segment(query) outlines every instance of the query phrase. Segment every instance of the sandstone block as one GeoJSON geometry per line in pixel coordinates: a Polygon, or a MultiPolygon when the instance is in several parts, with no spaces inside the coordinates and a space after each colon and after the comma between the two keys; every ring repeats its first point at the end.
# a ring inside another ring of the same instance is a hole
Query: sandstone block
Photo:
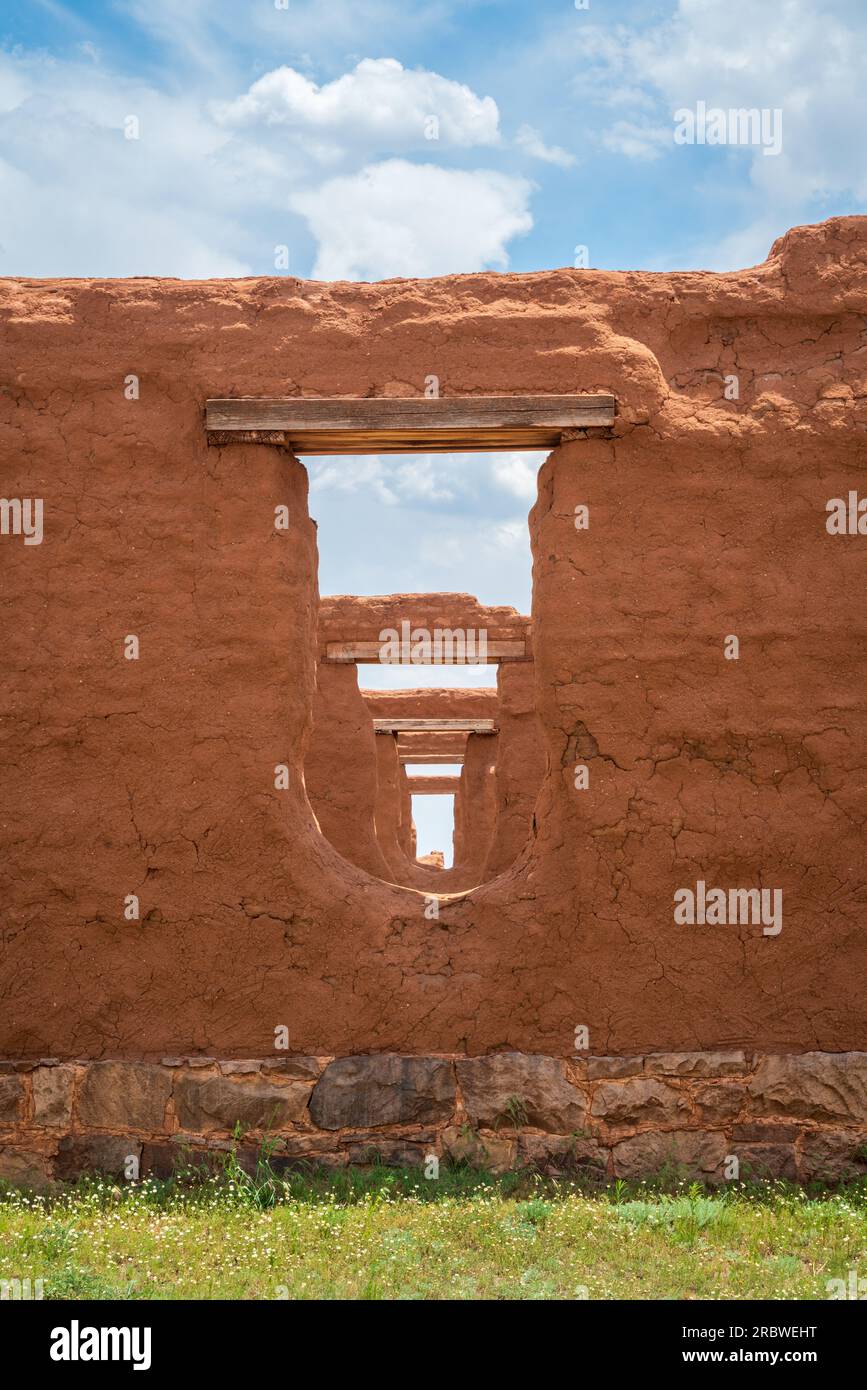
{"type": "Polygon", "coordinates": [[[808,1053],[762,1057],[749,1086],[754,1113],[800,1117],[823,1122],[843,1122],[862,1126],[867,1125],[867,1052],[830,1053],[808,1052],[808,1053]]]}
{"type": "Polygon", "coordinates": [[[841,1130],[818,1130],[805,1133],[800,1156],[800,1176],[805,1181],[835,1182],[850,1181],[864,1176],[867,1171],[867,1131],[857,1132],[841,1130]]]}
{"type": "Polygon", "coordinates": [[[20,1077],[16,1075],[5,1075],[0,1077],[0,1125],[7,1126],[14,1126],[19,1120],[21,1113],[21,1104],[23,1097],[23,1087],[20,1077]]]}
{"type": "Polygon", "coordinates": [[[372,1143],[349,1144],[347,1151],[348,1161],[354,1165],[383,1165],[389,1167],[406,1168],[421,1167],[424,1163],[426,1154],[431,1151],[424,1145],[401,1139],[390,1140],[380,1139],[372,1143]]]}
{"type": "Polygon", "coordinates": [[[475,1126],[487,1128],[536,1128],[565,1135],[582,1129],[586,1118],[586,1101],[583,1093],[568,1081],[564,1062],[540,1055],[511,1052],[459,1060],[455,1066],[467,1114],[475,1126]]]}
{"type": "Polygon", "coordinates": [[[341,1151],[338,1147],[340,1141],[331,1133],[300,1132],[293,1135],[282,1136],[275,1144],[275,1154],[300,1162],[304,1161],[316,1163],[322,1162],[326,1157],[338,1155],[341,1151]]]}
{"type": "Polygon", "coordinates": [[[507,1172],[513,1167],[516,1153],[515,1142],[492,1135],[480,1135],[466,1127],[450,1126],[441,1134],[442,1152],[456,1163],[465,1163],[474,1168],[496,1172],[507,1172]]]}
{"type": "Polygon", "coordinates": [[[268,1072],[274,1072],[294,1078],[316,1080],[321,1074],[325,1065],[325,1061],[315,1056],[301,1055],[265,1059],[262,1063],[262,1070],[268,1072]]]}
{"type": "Polygon", "coordinates": [[[744,1051],[738,1050],[715,1052],[678,1052],[649,1054],[644,1061],[644,1070],[646,1075],[664,1075],[706,1077],[733,1075],[746,1072],[750,1065],[744,1051]]]}
{"type": "Polygon", "coordinates": [[[743,1107],[746,1099],[746,1089],[741,1083],[723,1081],[715,1083],[708,1083],[697,1086],[693,1095],[701,1120],[705,1123],[726,1124],[736,1119],[743,1107]]]}
{"type": "Polygon", "coordinates": [[[617,1082],[601,1083],[594,1092],[590,1114],[610,1125],[629,1125],[649,1121],[659,1124],[671,1124],[682,1120],[689,1112],[689,1105],[685,1095],[674,1087],[652,1079],[638,1078],[617,1082]]]}
{"type": "Polygon", "coordinates": [[[171,1089],[171,1078],[164,1069],[157,1065],[119,1061],[92,1062],[85,1073],[78,1099],[77,1112],[82,1124],[99,1128],[158,1130],[164,1126],[166,1105],[171,1089]]]}
{"type": "Polygon", "coordinates": [[[41,1067],[32,1072],[32,1080],[34,1111],[34,1123],[39,1126],[66,1126],[71,1121],[75,1068],[68,1065],[58,1065],[50,1067],[41,1067]]]}
{"type": "Polygon", "coordinates": [[[587,1060],[587,1076],[589,1080],[608,1079],[621,1079],[641,1075],[644,1067],[644,1058],[640,1056],[589,1056],[587,1060]]]}
{"type": "Polygon", "coordinates": [[[0,1178],[14,1185],[39,1191],[46,1189],[51,1182],[50,1160],[42,1153],[12,1148],[8,1146],[0,1146],[0,1178]]]}
{"type": "Polygon", "coordinates": [[[733,1143],[743,1142],[748,1143],[793,1143],[804,1131],[801,1125],[760,1122],[745,1122],[734,1125],[730,1132],[733,1143]]]}
{"type": "Polygon", "coordinates": [[[517,1141],[517,1157],[520,1164],[530,1166],[547,1173],[569,1173],[578,1171],[594,1174],[602,1178],[607,1170],[609,1150],[592,1140],[585,1140],[565,1136],[520,1134],[517,1141]]]}
{"type": "Polygon", "coordinates": [[[429,1123],[451,1118],[455,1103],[455,1085],[451,1063],[443,1059],[385,1054],[373,1054],[339,1058],[328,1065],[313,1090],[309,1112],[314,1123],[322,1129],[362,1128],[395,1124],[429,1123]]]}
{"type": "Polygon", "coordinates": [[[62,1180],[73,1180],[83,1173],[102,1173],[112,1176],[119,1181],[123,1180],[127,1159],[132,1156],[140,1160],[142,1147],[140,1141],[127,1137],[111,1135],[76,1135],[63,1137],[60,1141],[54,1163],[55,1176],[62,1180]]]}
{"type": "Polygon", "coordinates": [[[142,1178],[151,1177],[164,1180],[170,1178],[179,1168],[184,1166],[183,1154],[179,1151],[177,1146],[170,1143],[144,1143],[141,1150],[140,1173],[142,1178]]]}
{"type": "Polygon", "coordinates": [[[183,1075],[176,1080],[174,1090],[178,1120],[182,1129],[200,1132],[211,1130],[233,1130],[237,1124],[245,1129],[274,1130],[286,1123],[301,1120],[305,1114],[310,1091],[309,1084],[302,1082],[279,1085],[260,1079],[253,1081],[234,1081],[222,1076],[206,1077],[183,1075]]]}
{"type": "Polygon", "coordinates": [[[709,1180],[720,1176],[722,1163],[729,1148],[720,1134],[698,1131],[686,1131],[663,1133],[649,1131],[626,1139],[612,1149],[615,1175],[619,1177],[636,1180],[655,1176],[670,1170],[701,1180],[709,1180]]]}
{"type": "Polygon", "coordinates": [[[741,1181],[756,1181],[770,1179],[782,1179],[793,1181],[797,1180],[797,1169],[794,1147],[790,1144],[738,1144],[732,1146],[731,1152],[738,1157],[740,1168],[739,1176],[741,1181]]]}

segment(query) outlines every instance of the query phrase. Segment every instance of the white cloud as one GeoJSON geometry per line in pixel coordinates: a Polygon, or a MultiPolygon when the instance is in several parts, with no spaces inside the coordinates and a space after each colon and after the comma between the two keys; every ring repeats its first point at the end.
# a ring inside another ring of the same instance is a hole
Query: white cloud
{"type": "Polygon", "coordinates": [[[602,140],[603,145],[614,152],[632,158],[657,159],[664,152],[674,147],[672,126],[622,120],[617,122],[603,133],[602,140]]]}
{"type": "MultiPolygon", "coordinates": [[[[399,504],[420,512],[436,512],[454,517],[475,513],[480,498],[484,499],[485,513],[492,525],[498,520],[513,521],[515,499],[528,504],[536,500],[538,471],[547,456],[545,451],[521,451],[498,453],[447,453],[427,454],[420,453],[385,455],[346,455],[337,460],[315,457],[305,461],[310,466],[311,492],[366,493],[389,505],[399,504]]],[[[517,525],[526,531],[526,522],[522,517],[517,525]]]]}
{"type": "Polygon", "coordinates": [[[426,0],[420,5],[401,0],[289,0],[286,9],[278,9],[272,0],[117,0],[112,7],[128,13],[137,25],[165,47],[164,62],[175,69],[184,64],[213,78],[214,74],[240,69],[248,73],[259,69],[263,53],[276,61],[286,52],[296,64],[325,63],[330,69],[348,57],[351,62],[368,52],[419,44],[428,35],[441,36],[456,0],[426,0]]]}
{"type": "Polygon", "coordinates": [[[493,543],[497,548],[524,553],[529,549],[528,529],[526,521],[515,520],[515,521],[501,523],[494,528],[492,534],[493,543]]]}
{"type": "MultiPolygon", "coordinates": [[[[644,30],[588,31],[584,51],[591,62],[576,81],[576,90],[595,96],[609,89],[643,90],[655,99],[656,108],[644,121],[618,122],[603,139],[607,147],[636,158],[656,157],[663,143],[664,127],[673,130],[673,111],[704,101],[709,107],[779,109],[783,111],[783,151],[778,157],[763,157],[760,147],[742,146],[735,151],[749,161],[751,179],[767,198],[774,198],[779,216],[782,207],[834,192],[853,194],[867,201],[867,147],[860,135],[867,124],[867,85],[864,81],[864,7],[838,0],[787,0],[781,5],[757,5],[754,0],[729,0],[724,6],[713,0],[680,0],[673,17],[644,30]]],[[[729,151],[719,147],[709,155],[721,163],[729,151]]]]}
{"type": "Polygon", "coordinates": [[[575,164],[575,157],[560,146],[550,146],[545,144],[537,130],[530,125],[524,124],[519,127],[516,137],[516,144],[529,155],[534,158],[563,167],[569,167],[575,164]]]}
{"type": "Polygon", "coordinates": [[[88,59],[68,62],[15,54],[0,54],[0,206],[3,210],[0,232],[0,274],[121,276],[125,275],[230,276],[250,273],[238,218],[245,206],[223,160],[228,137],[201,114],[195,102],[182,96],[170,97],[141,82],[118,77],[88,59]],[[123,123],[130,114],[140,120],[140,139],[124,139],[123,123]]]}
{"type": "Polygon", "coordinates": [[[332,491],[353,493],[363,491],[366,495],[375,497],[388,506],[397,506],[400,500],[395,490],[391,487],[388,468],[378,456],[343,456],[333,462],[322,463],[317,460],[317,465],[310,470],[310,494],[332,491]]]}
{"type": "Polygon", "coordinates": [[[398,276],[416,277],[508,267],[507,241],[531,229],[532,221],[527,205],[532,186],[525,180],[482,169],[469,172],[395,159],[367,166],[357,174],[331,179],[313,191],[295,194],[289,205],[306,218],[320,246],[313,277],[325,279],[375,279],[398,276]]]}
{"type": "MultiPolygon", "coordinates": [[[[496,104],[434,73],[408,73],[395,62],[362,62],[343,80],[318,88],[295,74],[302,90],[293,125],[219,124],[195,91],[168,92],[108,70],[94,50],[71,61],[17,51],[0,55],[0,185],[0,274],[118,276],[148,274],[198,278],[271,272],[276,243],[289,244],[292,272],[301,269],[295,248],[307,240],[300,219],[305,217],[320,244],[315,274],[377,277],[466,271],[507,265],[506,241],[533,226],[527,207],[531,184],[484,169],[477,174],[397,161],[379,163],[317,188],[324,166],[345,158],[358,170],[360,146],[391,148],[404,135],[430,99],[441,98],[440,143],[497,140],[496,104]],[[131,114],[140,122],[140,139],[125,140],[123,124],[131,114]],[[318,146],[310,131],[321,129],[318,146]]],[[[432,155],[437,142],[424,142],[432,155]]]]}
{"type": "Polygon", "coordinates": [[[518,498],[530,502],[535,501],[537,494],[537,482],[538,470],[547,455],[535,453],[506,453],[493,456],[491,463],[491,474],[496,484],[505,491],[518,498]]]}
{"type": "Polygon", "coordinates": [[[449,470],[441,465],[435,457],[422,456],[397,464],[395,471],[395,483],[401,495],[402,500],[413,501],[445,502],[454,500],[456,495],[454,488],[449,484],[449,470]]]}
{"type": "Polygon", "coordinates": [[[428,146],[436,140],[453,146],[495,145],[499,139],[497,104],[489,97],[478,97],[469,87],[428,71],[405,69],[395,58],[364,59],[351,71],[321,87],[291,67],[279,67],[257,80],[244,95],[231,102],[215,105],[216,118],[221,124],[235,128],[255,126],[278,127],[300,138],[311,138],[319,148],[331,148],[334,158],[349,148],[362,147],[377,150],[403,150],[428,146]]]}
{"type": "Polygon", "coordinates": [[[484,602],[512,604],[528,612],[530,583],[530,545],[525,506],[516,506],[515,499],[499,487],[489,466],[491,456],[476,454],[408,455],[302,459],[310,476],[310,514],[317,518],[321,592],[369,594],[449,591],[474,593],[484,602]]]}

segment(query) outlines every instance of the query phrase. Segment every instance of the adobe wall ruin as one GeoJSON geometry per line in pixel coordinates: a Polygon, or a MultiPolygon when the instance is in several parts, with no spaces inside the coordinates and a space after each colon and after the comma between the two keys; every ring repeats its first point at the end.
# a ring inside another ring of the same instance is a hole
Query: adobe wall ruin
{"type": "MultiPolygon", "coordinates": [[[[781,237],[763,265],[729,274],[562,271],[327,285],[282,278],[209,281],[0,281],[0,461],[4,498],[44,498],[43,543],[0,535],[5,575],[1,1028],[3,1169],[63,1164],[60,1145],[218,1133],[263,1083],[230,1068],[286,1060],[283,1087],[296,1084],[289,1058],[324,1058],[348,1107],[330,1138],[362,1130],[382,1145],[435,1110],[447,1128],[467,1099],[454,1075],[480,1075],[492,1098],[475,1116],[494,1114],[496,1057],[524,1057],[527,1139],[563,1133],[537,1096],[551,1068],[574,1089],[596,1053],[627,1069],[616,1134],[693,1153],[676,1135],[712,1132],[693,1089],[678,1106],[648,1056],[745,1054],[724,1143],[790,1143],[799,1164],[811,1125],[847,1164],[862,1149],[867,1116],[864,989],[865,535],[858,532],[867,420],[867,224],[843,217],[781,237]],[[316,549],[304,465],[278,446],[207,447],[202,408],[209,395],[414,396],[435,372],[445,395],[613,391],[619,407],[611,437],[565,441],[545,460],[531,517],[535,701],[548,765],[527,849],[497,877],[424,917],[420,892],[386,883],[345,860],[316,826],[301,776],[313,721],[318,607],[316,549]],[[701,885],[782,893],[782,931],[766,935],[761,923],[676,922],[673,895],[701,885]],[[140,1090],[163,1096],[141,1123],[85,1074],[106,1062],[141,1067],[140,1090]],[[176,1061],[217,1083],[199,1108],[177,1109],[176,1061]],[[41,1127],[32,1078],[58,1070],[58,1121],[41,1127]],[[828,501],[851,497],[849,534],[828,531],[828,501]]],[[[308,1125],[299,1094],[285,1112],[287,1124],[308,1125]]]]}
{"type": "Polygon", "coordinates": [[[304,763],[306,790],[322,831],[345,858],[378,877],[427,892],[452,893],[476,887],[514,862],[530,834],[533,810],[544,773],[544,751],[535,710],[531,619],[510,608],[484,606],[467,594],[408,594],[370,597],[336,596],[321,601],[319,620],[317,678],[312,731],[304,763]],[[381,649],[383,633],[468,633],[471,646],[479,633],[486,644],[510,638],[524,641],[527,659],[501,662],[497,667],[497,689],[423,688],[381,692],[363,689],[365,665],[329,656],[329,651],[366,643],[381,649]],[[414,751],[420,763],[434,750],[464,762],[455,796],[454,867],[443,871],[420,863],[415,857],[410,789],[398,753],[414,751]],[[496,724],[496,734],[410,733],[372,738],[370,720],[375,719],[488,719],[496,724]]]}
{"type": "Polygon", "coordinates": [[[545,749],[540,721],[537,715],[535,674],[530,663],[502,663],[498,669],[498,749],[495,770],[493,837],[485,860],[483,878],[487,880],[510,868],[527,844],[538,795],[545,773],[545,749]]]}
{"type": "Polygon", "coordinates": [[[312,727],[304,768],[305,787],[320,828],[333,846],[349,861],[377,878],[391,880],[394,872],[376,832],[375,815],[378,782],[377,745],[367,706],[359,690],[354,666],[327,665],[320,663],[317,668],[312,727]]]}
{"type": "MultiPolygon", "coordinates": [[[[378,837],[393,871],[392,882],[407,884],[428,893],[451,893],[479,885],[486,874],[488,850],[493,832],[495,814],[493,775],[486,776],[491,759],[496,760],[499,736],[437,736],[434,746],[459,748],[464,761],[455,795],[454,868],[434,872],[418,865],[408,829],[412,822],[411,787],[399,757],[400,740],[393,736],[379,735],[375,738],[380,781],[374,819],[378,837]],[[397,828],[397,855],[384,846],[392,839],[392,826],[397,828]]],[[[363,691],[363,698],[372,718],[461,718],[498,719],[499,702],[494,689],[442,688],[433,687],[395,691],[363,691]]],[[[403,737],[402,744],[412,744],[415,734],[403,737]]],[[[426,768],[429,775],[437,773],[436,764],[426,768]]]]}

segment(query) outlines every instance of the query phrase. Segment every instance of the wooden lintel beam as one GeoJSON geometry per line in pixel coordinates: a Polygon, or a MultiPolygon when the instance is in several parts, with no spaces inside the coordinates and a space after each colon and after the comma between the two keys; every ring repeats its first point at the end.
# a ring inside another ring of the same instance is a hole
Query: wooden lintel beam
{"type": "Polygon", "coordinates": [[[567,440],[612,428],[616,417],[616,397],[608,394],[471,397],[353,398],[265,397],[214,398],[206,401],[205,424],[210,444],[221,446],[231,442],[277,444],[302,454],[351,454],[397,452],[462,452],[552,448],[566,436],[567,440]]]}
{"type": "MultiPolygon", "coordinates": [[[[486,640],[483,658],[480,633],[475,632],[469,643],[470,651],[468,657],[466,640],[462,652],[460,636],[449,642],[444,638],[441,644],[442,652],[439,658],[426,661],[412,658],[412,644],[403,644],[397,657],[385,656],[391,649],[391,644],[378,641],[336,641],[326,643],[324,661],[337,664],[430,665],[463,665],[494,664],[504,661],[523,661],[531,659],[527,652],[527,644],[524,639],[510,640],[486,640]]],[[[432,646],[435,653],[435,637],[432,646]]]]}
{"type": "Polygon", "coordinates": [[[386,719],[375,718],[373,722],[375,734],[440,733],[470,733],[488,735],[497,733],[495,721],[488,719],[409,718],[386,719]]]}
{"type": "Polygon", "coordinates": [[[464,761],[464,753],[432,753],[404,752],[400,751],[399,757],[400,764],[425,765],[462,765],[464,761]]]}

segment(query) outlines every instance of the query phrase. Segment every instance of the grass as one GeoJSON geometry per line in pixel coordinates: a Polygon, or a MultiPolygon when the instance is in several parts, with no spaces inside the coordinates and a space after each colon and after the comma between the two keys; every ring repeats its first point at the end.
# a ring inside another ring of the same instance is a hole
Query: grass
{"type": "Polygon", "coordinates": [[[426,1180],[421,1170],[365,1169],[330,1172],[313,1168],[278,1178],[265,1156],[255,1178],[243,1173],[230,1154],[222,1171],[119,1186],[91,1179],[48,1195],[0,1190],[0,1279],[42,1279],[44,1299],[280,1299],[388,1300],[417,1299],[826,1299],[828,1279],[867,1274],[867,1183],[814,1193],[779,1183],[709,1192],[696,1185],[613,1185],[597,1189],[525,1173],[497,1177],[460,1167],[442,1169],[438,1180],[426,1180]]]}

